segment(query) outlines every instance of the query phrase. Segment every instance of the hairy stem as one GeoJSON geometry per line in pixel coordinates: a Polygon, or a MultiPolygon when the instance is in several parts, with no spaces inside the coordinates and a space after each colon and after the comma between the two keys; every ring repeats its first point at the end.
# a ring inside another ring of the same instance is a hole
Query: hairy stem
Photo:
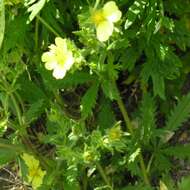
{"type": "Polygon", "coordinates": [[[97,162],[96,164],[97,168],[97,169],[105,182],[107,185],[108,186],[109,186],[111,190],[113,190],[113,189],[108,178],[105,173],[104,170],[101,165],[97,162]]]}
{"type": "MultiPolygon", "coordinates": [[[[133,137],[134,133],[134,132],[132,124],[129,118],[128,113],[125,106],[123,101],[120,95],[120,93],[116,83],[113,85],[115,85],[115,89],[117,89],[118,95],[117,103],[123,116],[123,117],[127,128],[133,137]]],[[[143,157],[140,151],[139,156],[139,161],[141,169],[143,176],[144,181],[146,185],[150,186],[150,184],[148,176],[145,165],[143,157]]]]}
{"type": "MultiPolygon", "coordinates": [[[[21,133],[21,135],[20,135],[23,142],[26,146],[28,148],[32,151],[32,153],[38,157],[41,161],[41,162],[46,169],[48,166],[47,162],[46,161],[35,149],[35,147],[33,147],[33,145],[30,141],[25,135],[26,135],[25,130],[27,126],[27,125],[24,120],[22,116],[22,112],[18,103],[17,102],[17,101],[14,95],[10,90],[6,90],[11,92],[8,93],[8,95],[10,98],[13,104],[18,120],[18,122],[24,133],[25,134],[21,133]]],[[[3,79],[4,83],[6,89],[9,89],[9,83],[5,80],[7,79],[3,79]]]]}
{"type": "Polygon", "coordinates": [[[56,32],[54,28],[49,25],[43,18],[38,15],[36,16],[39,21],[48,29],[56,36],[59,37],[60,35],[56,32]]]}
{"type": "Polygon", "coordinates": [[[88,180],[86,168],[84,168],[84,170],[83,174],[84,172],[82,181],[83,185],[83,190],[87,190],[88,182],[88,180]]]}

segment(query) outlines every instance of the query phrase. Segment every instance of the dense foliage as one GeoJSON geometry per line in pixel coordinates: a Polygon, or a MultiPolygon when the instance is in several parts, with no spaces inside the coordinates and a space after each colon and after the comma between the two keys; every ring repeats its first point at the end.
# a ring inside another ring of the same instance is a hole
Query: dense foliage
{"type": "Polygon", "coordinates": [[[190,143],[178,143],[175,136],[183,127],[190,115],[190,94],[184,86],[188,81],[190,69],[190,0],[117,0],[113,1],[95,0],[0,0],[0,146],[0,163],[1,167],[9,165],[19,178],[22,183],[12,185],[18,188],[45,190],[85,190],[89,189],[132,190],[147,190],[151,189],[170,190],[190,190],[190,176],[182,176],[178,181],[174,180],[173,174],[180,166],[176,160],[190,160],[190,143]]]}

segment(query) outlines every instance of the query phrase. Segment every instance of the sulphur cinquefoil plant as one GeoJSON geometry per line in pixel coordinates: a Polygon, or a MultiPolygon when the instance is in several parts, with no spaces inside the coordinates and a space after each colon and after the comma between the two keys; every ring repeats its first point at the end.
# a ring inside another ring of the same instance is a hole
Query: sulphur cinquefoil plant
{"type": "Polygon", "coordinates": [[[189,190],[190,184],[189,163],[190,155],[189,132],[190,100],[189,86],[190,58],[190,0],[38,0],[0,0],[0,167],[0,189],[5,190],[21,189],[42,190],[168,190],[189,190]]]}

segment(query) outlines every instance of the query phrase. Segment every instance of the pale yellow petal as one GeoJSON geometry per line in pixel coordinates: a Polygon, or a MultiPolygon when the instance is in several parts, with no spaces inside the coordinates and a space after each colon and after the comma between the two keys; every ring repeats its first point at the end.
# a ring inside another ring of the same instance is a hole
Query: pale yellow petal
{"type": "Polygon", "coordinates": [[[115,2],[113,1],[109,1],[111,2],[107,2],[104,6],[103,9],[103,13],[106,19],[113,23],[119,21],[122,15],[121,11],[119,10],[115,2]]]}
{"type": "Polygon", "coordinates": [[[73,55],[71,51],[68,51],[67,54],[67,58],[64,65],[65,70],[69,70],[72,66],[74,62],[74,60],[73,55]]]}
{"type": "Polygon", "coordinates": [[[45,176],[46,172],[41,170],[42,169],[39,169],[37,175],[32,178],[34,179],[31,179],[31,182],[33,189],[36,189],[42,185],[44,176],[45,176]]]}
{"type": "Polygon", "coordinates": [[[53,75],[56,79],[60,79],[64,78],[65,74],[66,74],[66,70],[63,68],[59,66],[56,66],[56,69],[55,67],[53,71],[53,75]]]}
{"type": "Polygon", "coordinates": [[[103,42],[108,40],[111,35],[112,35],[113,31],[113,25],[112,23],[108,21],[103,21],[105,22],[102,22],[98,25],[96,29],[97,35],[98,40],[103,42]]]}
{"type": "Polygon", "coordinates": [[[39,177],[34,177],[31,184],[32,184],[33,189],[36,189],[41,186],[43,182],[43,178],[39,177]]]}
{"type": "Polygon", "coordinates": [[[56,37],[55,39],[55,43],[57,47],[57,48],[61,48],[63,50],[61,51],[66,51],[67,50],[67,46],[66,39],[63,39],[59,37],[56,37]]]}
{"type": "Polygon", "coordinates": [[[54,61],[50,61],[45,63],[45,68],[48,70],[53,70],[57,65],[57,61],[55,59],[54,61]]]}
{"type": "Polygon", "coordinates": [[[46,52],[44,53],[43,53],[41,58],[42,62],[46,62],[50,61],[55,58],[54,54],[51,52],[46,52]]]}
{"type": "Polygon", "coordinates": [[[57,47],[53,44],[52,44],[48,46],[50,50],[51,53],[54,54],[55,54],[56,50],[57,47]]]}
{"type": "Polygon", "coordinates": [[[48,70],[53,70],[53,77],[55,77],[57,79],[62,79],[65,75],[68,69],[69,70],[71,68],[74,62],[73,52],[68,49],[67,48],[67,40],[59,37],[56,37],[55,40],[55,45],[53,44],[52,43],[49,47],[50,51],[49,52],[45,52],[42,56],[42,61],[45,62],[45,68],[48,70]]]}
{"type": "Polygon", "coordinates": [[[35,165],[36,169],[39,165],[39,161],[34,158],[33,156],[26,153],[24,153],[22,157],[25,162],[25,164],[26,164],[28,168],[33,168],[35,165]]]}

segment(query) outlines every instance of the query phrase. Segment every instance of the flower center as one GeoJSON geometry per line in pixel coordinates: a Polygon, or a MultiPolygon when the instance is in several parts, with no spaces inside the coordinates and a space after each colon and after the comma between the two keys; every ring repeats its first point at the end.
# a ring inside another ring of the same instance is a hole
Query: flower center
{"type": "Polygon", "coordinates": [[[121,129],[117,127],[118,128],[112,128],[109,133],[109,138],[112,140],[119,140],[121,138],[122,134],[121,133],[121,129]]]}
{"type": "Polygon", "coordinates": [[[32,167],[29,173],[29,176],[33,177],[31,178],[38,177],[40,176],[40,168],[33,167],[33,169],[32,167]]]}
{"type": "Polygon", "coordinates": [[[63,50],[58,48],[57,47],[56,54],[56,60],[57,60],[59,64],[63,66],[65,63],[67,59],[67,57],[68,57],[66,52],[63,52],[63,50]]]}
{"type": "Polygon", "coordinates": [[[99,10],[95,11],[92,15],[92,21],[97,25],[103,21],[107,20],[106,19],[104,16],[104,15],[102,10],[99,10]]]}

